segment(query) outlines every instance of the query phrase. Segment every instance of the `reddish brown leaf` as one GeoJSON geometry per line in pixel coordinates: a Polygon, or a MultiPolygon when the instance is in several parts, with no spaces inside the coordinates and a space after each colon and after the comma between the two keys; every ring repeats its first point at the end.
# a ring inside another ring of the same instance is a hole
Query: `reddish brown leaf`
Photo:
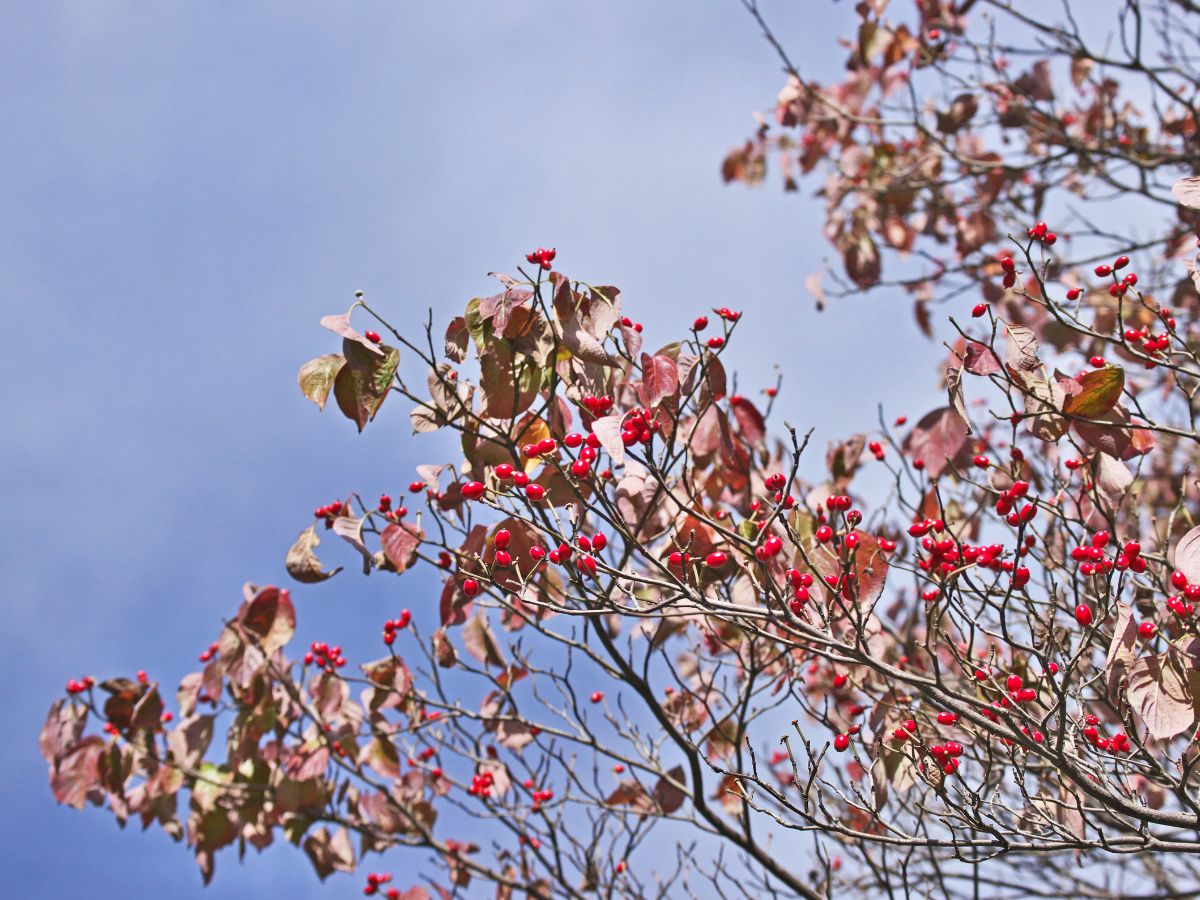
{"type": "Polygon", "coordinates": [[[496,638],[490,627],[484,614],[480,612],[466,623],[463,630],[463,641],[466,648],[474,657],[484,664],[502,668],[507,665],[496,638]]]}
{"type": "Polygon", "coordinates": [[[688,796],[685,789],[678,785],[686,785],[687,780],[682,766],[676,766],[657,782],[653,793],[654,801],[664,814],[672,814],[680,808],[688,796]]]}
{"type": "Polygon", "coordinates": [[[314,526],[310,524],[299,536],[287,553],[285,563],[286,569],[291,577],[303,583],[316,583],[326,580],[342,570],[340,566],[332,570],[325,570],[314,552],[315,547],[319,545],[320,541],[314,526]]]}
{"type": "Polygon", "coordinates": [[[911,458],[924,460],[925,470],[930,478],[937,478],[959,454],[967,442],[968,434],[967,426],[959,414],[949,407],[940,407],[926,414],[914,427],[904,442],[904,449],[911,458]]]}
{"type": "Polygon", "coordinates": [[[334,383],[334,393],[339,407],[345,416],[355,422],[360,433],[367,423],[373,419],[389,393],[400,359],[399,351],[395,348],[370,346],[375,350],[375,355],[363,350],[359,343],[346,339],[343,347],[346,363],[337,374],[334,383]]]}
{"type": "Polygon", "coordinates": [[[258,639],[264,651],[269,655],[287,643],[294,633],[296,621],[294,606],[287,590],[269,586],[261,590],[243,609],[239,620],[243,628],[258,639]]]}
{"type": "Polygon", "coordinates": [[[755,405],[749,400],[736,394],[729,401],[741,435],[750,445],[762,447],[765,441],[766,431],[765,420],[755,405]]]}
{"type": "Polygon", "coordinates": [[[664,400],[674,396],[679,389],[679,379],[676,363],[665,355],[651,355],[643,353],[641,357],[641,367],[644,390],[644,405],[651,408],[656,407],[664,400]]]}
{"type": "Polygon", "coordinates": [[[398,574],[404,572],[413,561],[416,550],[423,540],[423,531],[414,523],[405,522],[398,524],[394,523],[386,526],[381,534],[381,544],[385,557],[398,574]]]}

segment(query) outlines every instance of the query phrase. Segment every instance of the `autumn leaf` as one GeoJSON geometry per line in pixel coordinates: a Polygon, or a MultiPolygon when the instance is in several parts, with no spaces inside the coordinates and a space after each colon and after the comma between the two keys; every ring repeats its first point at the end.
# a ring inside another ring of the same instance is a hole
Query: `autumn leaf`
{"type": "Polygon", "coordinates": [[[463,641],[466,648],[474,657],[484,664],[503,668],[507,665],[496,638],[490,627],[484,614],[480,612],[467,622],[463,629],[463,641]]]}
{"type": "Polygon", "coordinates": [[[338,315],[327,315],[320,320],[320,324],[349,342],[353,342],[373,354],[384,355],[384,349],[374,342],[368,339],[350,325],[350,317],[354,309],[360,304],[356,303],[345,313],[338,315]]]}
{"type": "Polygon", "coordinates": [[[645,406],[653,408],[658,406],[662,401],[675,395],[679,389],[679,379],[676,363],[667,356],[642,354],[641,359],[645,406]]]}
{"type": "Polygon", "coordinates": [[[1172,194],[1181,205],[1200,210],[1200,176],[1190,176],[1179,180],[1172,187],[1172,194]]]}
{"type": "Polygon", "coordinates": [[[393,523],[386,526],[381,533],[381,545],[387,561],[398,574],[404,572],[414,559],[415,551],[424,538],[424,532],[414,524],[404,523],[397,524],[393,523]]]}
{"type": "Polygon", "coordinates": [[[1127,697],[1132,708],[1144,724],[1151,736],[1157,740],[1167,740],[1190,728],[1195,720],[1194,698],[1200,683],[1200,676],[1191,660],[1171,659],[1169,654],[1142,656],[1129,669],[1127,697]]]}
{"type": "Polygon", "coordinates": [[[1124,369],[1117,366],[1107,366],[1084,374],[1077,380],[1083,389],[1077,394],[1066,396],[1063,402],[1063,413],[1088,418],[1097,418],[1106,414],[1112,409],[1120,398],[1124,387],[1124,369]]]}
{"type": "Polygon", "coordinates": [[[294,633],[296,624],[295,609],[288,590],[272,587],[264,587],[245,607],[240,617],[241,625],[258,639],[264,651],[269,655],[288,642],[294,633]]]}
{"type": "Polygon", "coordinates": [[[340,354],[328,354],[308,361],[300,369],[298,375],[298,383],[302,392],[323,411],[329,394],[333,387],[337,376],[346,362],[345,357],[340,354]]]}
{"type": "Polygon", "coordinates": [[[335,575],[342,570],[340,566],[332,570],[325,570],[314,552],[320,541],[314,525],[309,525],[298,537],[286,554],[285,566],[290,576],[301,583],[319,583],[335,575]]]}
{"type": "Polygon", "coordinates": [[[741,435],[750,444],[754,446],[761,446],[765,443],[766,429],[764,418],[755,405],[749,400],[739,395],[730,398],[730,404],[741,435]]]}
{"type": "Polygon", "coordinates": [[[365,352],[357,342],[346,339],[343,347],[346,363],[337,374],[334,383],[334,393],[339,407],[345,416],[355,422],[360,433],[367,423],[373,419],[389,393],[399,363],[400,355],[397,349],[385,346],[378,356],[365,352]]]}
{"type": "Polygon", "coordinates": [[[911,458],[923,460],[928,477],[937,478],[947,469],[951,461],[961,452],[967,441],[968,435],[967,424],[955,410],[949,407],[940,407],[929,412],[919,420],[904,442],[904,450],[911,458]]]}

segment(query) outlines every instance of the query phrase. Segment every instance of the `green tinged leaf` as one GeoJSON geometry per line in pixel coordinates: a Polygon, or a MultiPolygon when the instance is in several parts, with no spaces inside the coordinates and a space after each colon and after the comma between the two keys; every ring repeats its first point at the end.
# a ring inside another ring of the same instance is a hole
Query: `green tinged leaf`
{"type": "Polygon", "coordinates": [[[323,411],[330,391],[333,387],[338,374],[346,363],[346,359],[340,354],[329,354],[318,357],[307,362],[300,368],[298,375],[298,383],[302,393],[323,411]]]}
{"type": "Polygon", "coordinates": [[[1084,373],[1078,380],[1083,389],[1080,393],[1065,398],[1063,405],[1063,413],[1088,418],[1096,418],[1104,415],[1112,409],[1120,398],[1124,387],[1124,370],[1116,365],[1084,373]]]}
{"type": "Polygon", "coordinates": [[[360,433],[367,423],[373,419],[386,398],[398,367],[400,356],[398,349],[382,345],[383,354],[379,355],[370,353],[354,341],[345,340],[343,347],[346,363],[337,374],[334,383],[334,393],[339,407],[345,416],[355,422],[360,433]]]}

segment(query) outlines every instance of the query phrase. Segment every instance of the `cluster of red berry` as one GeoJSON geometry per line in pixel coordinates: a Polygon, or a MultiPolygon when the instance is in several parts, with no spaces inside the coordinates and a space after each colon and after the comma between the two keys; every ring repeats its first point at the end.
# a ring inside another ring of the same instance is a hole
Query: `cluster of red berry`
{"type": "Polygon", "coordinates": [[[404,630],[411,623],[411,613],[407,608],[400,613],[398,618],[389,620],[384,623],[383,632],[383,640],[386,645],[393,645],[398,631],[404,630]]]}
{"type": "Polygon", "coordinates": [[[208,662],[219,654],[219,641],[213,641],[206,650],[201,653],[198,658],[200,662],[208,662]]]}
{"type": "Polygon", "coordinates": [[[1084,717],[1084,725],[1082,733],[1086,740],[1098,749],[1118,753],[1127,752],[1132,749],[1130,745],[1128,736],[1120,730],[1110,738],[1101,737],[1098,730],[1099,718],[1091,713],[1084,717]]]}
{"type": "Polygon", "coordinates": [[[468,794],[485,798],[490,797],[491,793],[491,789],[494,783],[494,774],[490,771],[473,774],[471,783],[467,790],[468,794]]]}
{"type": "MultiPolygon", "coordinates": [[[[383,886],[391,882],[393,878],[392,873],[369,873],[367,876],[367,883],[363,889],[363,894],[367,896],[372,896],[377,894],[383,886]]],[[[399,900],[403,893],[396,887],[392,887],[387,889],[384,895],[389,900],[399,900]]]]}
{"type": "Polygon", "coordinates": [[[326,642],[311,642],[309,651],[304,655],[304,665],[315,665],[319,668],[322,668],[331,673],[336,669],[346,666],[346,660],[342,653],[342,648],[338,646],[330,647],[326,642]]]}
{"type": "MultiPolygon", "coordinates": [[[[387,494],[381,494],[377,508],[377,511],[392,521],[399,522],[408,512],[407,507],[402,505],[393,509],[393,502],[391,496],[387,494]]],[[[423,482],[420,486],[424,487],[423,482]]]]}
{"type": "Polygon", "coordinates": [[[331,504],[317,508],[313,513],[315,518],[324,520],[326,528],[332,527],[333,522],[343,511],[346,508],[342,501],[333,501],[331,504]]]}
{"type": "Polygon", "coordinates": [[[80,680],[72,679],[66,683],[66,692],[71,695],[76,695],[92,688],[95,684],[94,679],[90,676],[86,676],[80,680]]]}
{"type": "Polygon", "coordinates": [[[608,395],[597,397],[593,395],[586,395],[582,401],[583,404],[595,418],[607,414],[612,408],[614,404],[613,398],[608,395]]]}
{"type": "Polygon", "coordinates": [[[629,447],[635,444],[649,445],[654,434],[661,431],[661,424],[653,415],[652,411],[635,408],[628,413],[622,424],[621,439],[624,446],[629,447]]]}
{"type": "Polygon", "coordinates": [[[539,248],[531,253],[526,254],[526,258],[529,263],[538,265],[544,270],[550,270],[552,267],[552,263],[556,256],[556,249],[539,248]]]}
{"type": "Polygon", "coordinates": [[[1026,235],[1036,241],[1039,241],[1046,245],[1053,245],[1057,240],[1057,235],[1053,232],[1049,231],[1047,223],[1043,221],[1040,221],[1026,231],[1026,235]]]}

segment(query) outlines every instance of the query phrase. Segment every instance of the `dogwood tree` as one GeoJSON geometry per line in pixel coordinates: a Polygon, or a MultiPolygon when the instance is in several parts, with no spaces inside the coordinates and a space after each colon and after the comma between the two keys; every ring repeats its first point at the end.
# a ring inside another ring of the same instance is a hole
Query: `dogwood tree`
{"type": "Polygon", "coordinates": [[[910,302],[932,336],[930,375],[943,381],[946,403],[911,421],[888,414],[818,452],[806,423],[788,424],[780,386],[740,395],[724,363],[744,310],[698,306],[676,335],[648,335],[618,288],[565,271],[553,248],[530,251],[453,319],[410,328],[365,296],[324,319],[327,352],[301,366],[298,386],[319,408],[369,428],[377,416],[408,416],[414,433],[452,435],[462,454],[418,467],[405,493],[366,491],[396,473],[362,473],[360,491],[318,507],[285,557],[295,587],[249,585],[174,696],[145,676],[72,679],[40,735],[56,800],[162,828],[191,848],[207,882],[220,849],[292,842],[321,876],[359,870],[368,896],[671,896],[988,895],[1111,897],[1176,895],[1200,883],[1197,699],[1200,694],[1200,485],[1197,235],[1200,11],[1190,0],[1124,0],[1104,22],[1081,4],[863,0],[841,80],[825,85],[805,76],[754,0],[744,1],[786,69],[774,116],[723,162],[726,181],[762,182],[773,164],[791,191],[819,172],[835,262],[807,280],[819,302],[910,302]],[[295,647],[296,591],[329,592],[354,574],[321,561],[317,547],[332,536],[345,567],[401,583],[420,567],[438,574],[441,592],[381,620],[376,657],[356,660],[329,642],[295,647]]]}

